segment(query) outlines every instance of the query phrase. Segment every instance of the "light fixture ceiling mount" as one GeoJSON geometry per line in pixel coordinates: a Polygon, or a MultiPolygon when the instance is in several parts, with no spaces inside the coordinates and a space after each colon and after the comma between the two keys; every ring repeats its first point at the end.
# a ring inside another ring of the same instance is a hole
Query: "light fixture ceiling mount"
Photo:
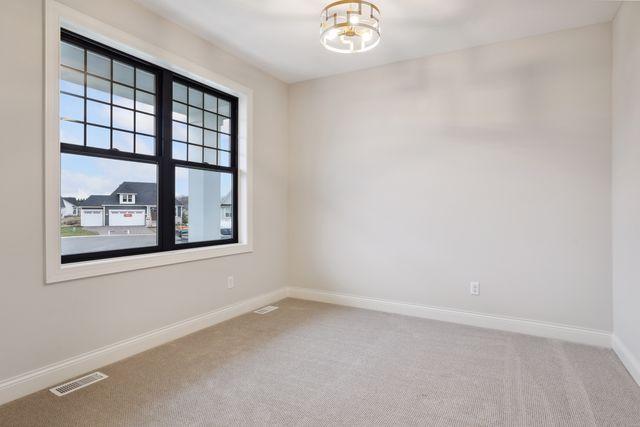
{"type": "Polygon", "coordinates": [[[372,49],[380,43],[380,12],[377,6],[370,2],[362,0],[340,0],[327,5],[321,12],[320,41],[325,48],[333,52],[346,53],[364,52],[372,49]]]}

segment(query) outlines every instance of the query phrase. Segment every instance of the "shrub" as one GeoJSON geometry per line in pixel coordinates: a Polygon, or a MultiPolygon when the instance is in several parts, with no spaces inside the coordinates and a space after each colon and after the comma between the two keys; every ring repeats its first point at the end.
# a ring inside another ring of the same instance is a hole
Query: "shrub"
{"type": "Polygon", "coordinates": [[[78,216],[70,216],[62,219],[61,224],[64,225],[71,226],[80,225],[80,217],[78,216]]]}

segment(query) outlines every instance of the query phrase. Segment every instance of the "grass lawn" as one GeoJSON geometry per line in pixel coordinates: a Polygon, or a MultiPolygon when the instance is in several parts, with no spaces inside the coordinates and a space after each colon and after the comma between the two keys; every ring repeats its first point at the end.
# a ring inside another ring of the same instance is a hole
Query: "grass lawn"
{"type": "Polygon", "coordinates": [[[98,233],[94,231],[90,231],[83,228],[79,226],[61,226],[61,237],[87,236],[94,235],[98,235],[98,233]]]}

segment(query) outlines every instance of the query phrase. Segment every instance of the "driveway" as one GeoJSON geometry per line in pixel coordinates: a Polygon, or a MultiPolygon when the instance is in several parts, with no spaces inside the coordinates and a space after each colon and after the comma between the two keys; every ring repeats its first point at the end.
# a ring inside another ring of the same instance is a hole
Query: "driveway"
{"type": "MultiPolygon", "coordinates": [[[[144,234],[132,235],[122,234],[89,236],[67,237],[61,239],[61,250],[63,255],[91,252],[114,250],[130,248],[136,248],[156,245],[156,236],[154,232],[153,234],[144,234]]],[[[93,229],[99,227],[87,227],[87,229],[93,229]]],[[[106,227],[110,229],[115,227],[106,227]]]]}
{"type": "Polygon", "coordinates": [[[106,226],[86,227],[82,227],[88,231],[92,231],[96,232],[100,235],[135,235],[139,234],[152,235],[156,235],[156,228],[151,228],[144,226],[106,226]]]}

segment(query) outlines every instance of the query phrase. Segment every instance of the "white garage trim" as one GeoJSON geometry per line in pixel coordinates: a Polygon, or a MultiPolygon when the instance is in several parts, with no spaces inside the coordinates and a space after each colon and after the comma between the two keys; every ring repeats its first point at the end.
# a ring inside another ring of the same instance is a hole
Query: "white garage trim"
{"type": "Polygon", "coordinates": [[[146,221],[146,213],[145,209],[109,209],[109,226],[144,226],[146,221]]]}
{"type": "Polygon", "coordinates": [[[80,217],[81,223],[80,225],[84,227],[97,226],[104,226],[103,209],[81,209],[81,213],[80,217]]]}

